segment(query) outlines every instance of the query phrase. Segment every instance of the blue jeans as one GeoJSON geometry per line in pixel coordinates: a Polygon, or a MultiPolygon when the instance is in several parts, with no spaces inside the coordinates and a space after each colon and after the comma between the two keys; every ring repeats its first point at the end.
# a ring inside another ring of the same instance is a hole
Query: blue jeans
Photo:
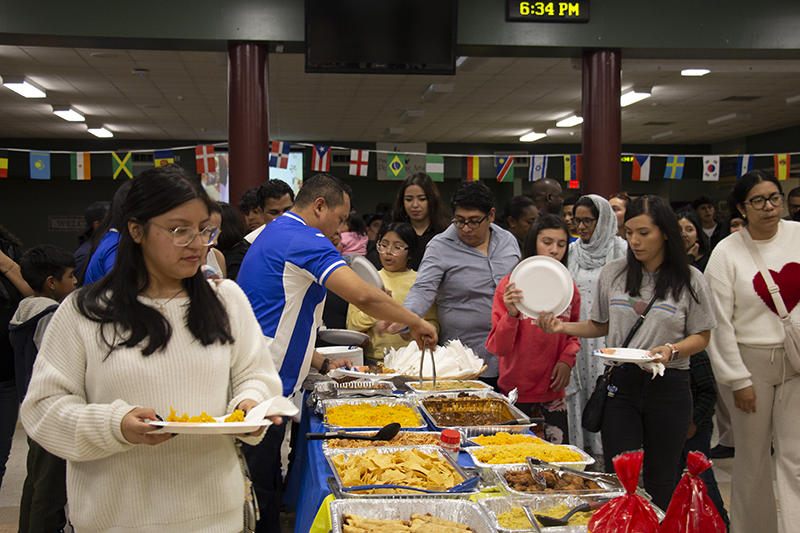
{"type": "MultiPolygon", "coordinates": [[[[682,453],[677,474],[677,479],[679,483],[686,464],[688,453],[694,451],[702,452],[709,460],[711,456],[711,448],[710,444],[712,435],[710,429],[702,432],[698,432],[691,438],[686,440],[682,453]]],[[[699,476],[705,484],[707,493],[717,510],[726,525],[729,526],[730,521],[714,475],[713,468],[709,468],[702,472],[699,476]]]]}
{"type": "Polygon", "coordinates": [[[10,452],[13,438],[18,417],[19,401],[14,380],[0,382],[0,486],[2,486],[2,479],[6,469],[6,465],[10,452]]]}

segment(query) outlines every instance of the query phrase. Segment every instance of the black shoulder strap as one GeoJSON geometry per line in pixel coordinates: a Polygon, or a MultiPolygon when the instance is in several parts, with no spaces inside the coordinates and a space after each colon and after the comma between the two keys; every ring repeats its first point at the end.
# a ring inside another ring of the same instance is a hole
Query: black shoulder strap
{"type": "Polygon", "coordinates": [[[647,314],[653,305],[657,297],[654,295],[644,312],[639,317],[635,324],[633,325],[622,346],[622,348],[627,348],[629,344],[633,337],[640,327],[644,321],[647,314]]]}

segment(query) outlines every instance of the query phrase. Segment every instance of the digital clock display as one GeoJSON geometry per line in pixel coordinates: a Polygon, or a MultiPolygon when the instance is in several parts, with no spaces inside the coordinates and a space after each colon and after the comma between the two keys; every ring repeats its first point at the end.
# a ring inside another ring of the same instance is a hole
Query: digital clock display
{"type": "Polygon", "coordinates": [[[584,0],[560,2],[556,1],[548,1],[532,2],[516,0],[507,0],[507,20],[521,22],[589,22],[589,0],[584,0]]]}

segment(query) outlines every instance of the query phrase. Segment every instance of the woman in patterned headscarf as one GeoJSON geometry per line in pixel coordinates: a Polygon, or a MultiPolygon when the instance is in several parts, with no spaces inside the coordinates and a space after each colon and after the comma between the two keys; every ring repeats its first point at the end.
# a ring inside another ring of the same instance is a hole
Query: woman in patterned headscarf
{"type": "MultiPolygon", "coordinates": [[[[627,246],[626,242],[617,236],[618,228],[617,218],[609,202],[600,196],[591,194],[581,197],[575,204],[573,214],[573,223],[580,237],[570,245],[568,269],[581,294],[581,321],[590,318],[596,292],[598,279],[602,268],[610,261],[626,256],[627,246]]],[[[570,382],[566,390],[570,435],[570,443],[591,452],[598,457],[602,457],[602,444],[599,433],[584,432],[581,423],[582,410],[590,395],[597,378],[603,371],[603,363],[591,355],[593,351],[606,346],[606,338],[581,339],[581,348],[577,354],[577,361],[572,370],[570,382]]]]}

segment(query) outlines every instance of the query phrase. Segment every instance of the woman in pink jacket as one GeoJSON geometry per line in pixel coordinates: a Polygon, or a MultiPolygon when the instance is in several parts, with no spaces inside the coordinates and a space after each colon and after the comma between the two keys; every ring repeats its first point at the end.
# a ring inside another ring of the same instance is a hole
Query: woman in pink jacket
{"type": "MultiPolygon", "coordinates": [[[[500,374],[498,384],[504,394],[518,388],[519,400],[516,406],[530,417],[536,405],[545,419],[545,435],[547,440],[556,444],[568,444],[568,423],[564,389],[569,384],[571,370],[575,363],[580,344],[578,338],[564,334],[547,335],[536,326],[536,319],[522,315],[516,305],[522,298],[522,290],[516,288],[514,283],[509,283],[510,274],[498,284],[494,298],[492,314],[492,329],[487,339],[486,349],[498,356],[500,374]]],[[[536,255],[550,256],[566,266],[569,238],[567,226],[560,217],[553,215],[543,215],[536,219],[526,236],[523,249],[523,259],[536,255]]],[[[580,313],[580,293],[575,285],[572,301],[569,306],[559,318],[566,322],[578,322],[580,313]]]]}

